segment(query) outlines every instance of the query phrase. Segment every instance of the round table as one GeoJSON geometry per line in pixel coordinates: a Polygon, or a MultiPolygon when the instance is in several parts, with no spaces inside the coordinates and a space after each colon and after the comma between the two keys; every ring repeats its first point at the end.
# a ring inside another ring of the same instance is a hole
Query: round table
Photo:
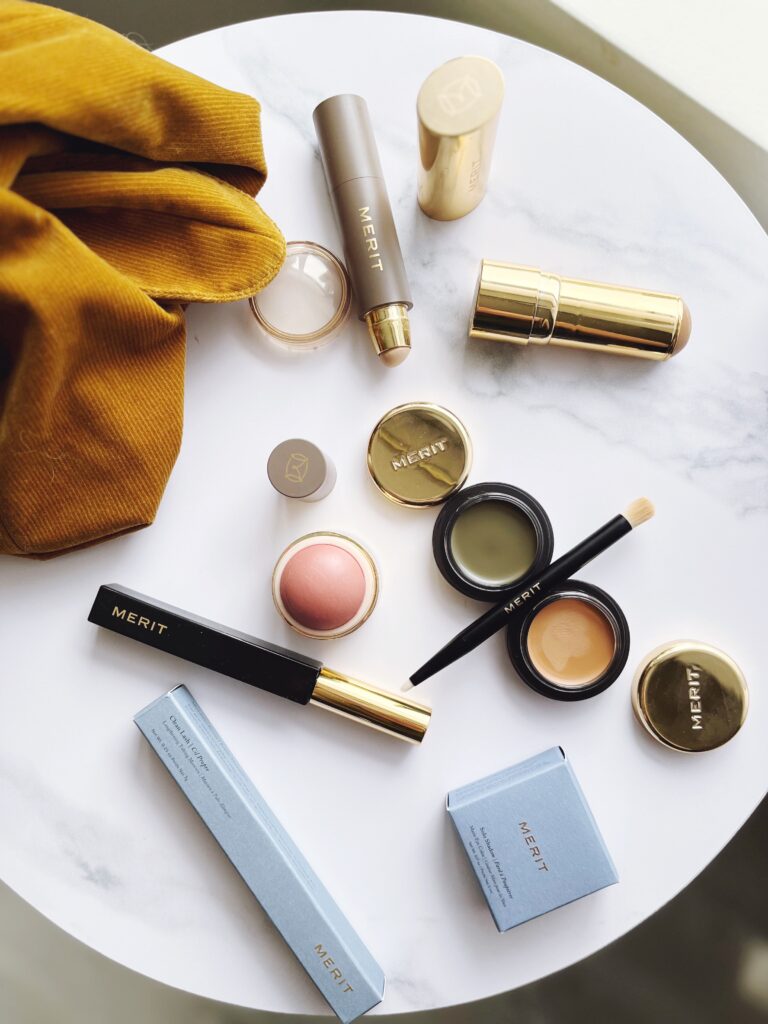
{"type": "Polygon", "coordinates": [[[270,179],[258,199],[290,238],[310,238],[341,252],[315,144],[311,113],[318,100],[338,92],[359,92],[368,100],[414,295],[412,356],[396,371],[378,365],[356,320],[327,350],[291,359],[261,338],[247,304],[190,308],[185,441],[154,527],[50,562],[4,559],[0,587],[2,642],[0,733],[0,878],[70,934],[136,971],[197,994],[272,1011],[328,1013],[325,1004],[131,722],[134,713],[178,681],[188,685],[386,971],[388,988],[377,1014],[426,1009],[484,997],[525,984],[593,953],[649,916],[704,868],[745,820],[764,793],[768,771],[768,709],[762,687],[765,576],[768,240],[741,200],[703,158],[652,113],[582,68],[522,42],[465,25],[386,12],[283,16],[222,29],[166,47],[163,57],[262,102],[270,179]],[[382,413],[399,402],[439,401],[465,420],[475,445],[471,482],[501,478],[533,492],[550,512],[560,552],[643,493],[657,502],[657,519],[580,574],[614,594],[630,619],[630,662],[618,683],[596,699],[565,705],[537,696],[513,676],[498,637],[417,691],[436,711],[423,747],[412,748],[315,709],[304,709],[96,628],[85,619],[99,584],[115,582],[321,658],[341,671],[396,689],[415,667],[483,608],[447,588],[431,560],[432,514],[394,507],[367,480],[364,456],[369,432],[382,413]],[[445,792],[559,743],[569,755],[620,874],[620,884],[499,935],[445,812],[445,792]],[[481,257],[526,263],[564,274],[678,292],[692,308],[695,331],[686,352],[666,364],[466,342],[466,324],[481,257]],[[502,67],[507,85],[488,197],[471,216],[449,224],[428,220],[416,206],[416,93],[430,69],[462,52],[487,55],[502,67]],[[723,646],[753,682],[750,717],[736,740],[711,754],[683,755],[658,747],[633,720],[629,692],[633,666],[655,644],[688,635],[723,646]],[[379,607],[361,631],[336,642],[308,641],[289,631],[272,606],[269,577],[277,555],[295,536],[324,528],[354,534],[374,549],[383,581],[379,607]],[[335,492],[318,505],[285,501],[267,483],[265,465],[271,447],[288,436],[309,436],[335,459],[339,476],[335,492]]]}

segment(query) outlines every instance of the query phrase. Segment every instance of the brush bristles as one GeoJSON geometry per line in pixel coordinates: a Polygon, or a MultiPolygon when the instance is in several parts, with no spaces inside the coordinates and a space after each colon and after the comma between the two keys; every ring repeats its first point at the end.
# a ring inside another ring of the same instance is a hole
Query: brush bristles
{"type": "Polygon", "coordinates": [[[638,498],[629,505],[623,513],[623,515],[633,529],[644,523],[655,515],[655,510],[652,502],[646,498],[638,498]]]}

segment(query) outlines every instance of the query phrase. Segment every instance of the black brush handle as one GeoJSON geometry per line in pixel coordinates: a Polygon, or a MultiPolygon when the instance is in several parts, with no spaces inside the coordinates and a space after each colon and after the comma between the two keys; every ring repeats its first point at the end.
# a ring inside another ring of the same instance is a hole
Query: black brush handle
{"type": "Polygon", "coordinates": [[[322,666],[320,662],[116,585],[105,585],[100,587],[88,618],[90,622],[157,649],[298,703],[305,704],[309,702],[322,666]]]}
{"type": "Polygon", "coordinates": [[[459,633],[410,677],[413,685],[417,685],[471,651],[505,626],[513,615],[525,608],[532,598],[537,598],[577,573],[583,566],[631,531],[632,526],[623,515],[618,515],[556,561],[535,578],[527,580],[516,593],[484,614],[459,633]]]}

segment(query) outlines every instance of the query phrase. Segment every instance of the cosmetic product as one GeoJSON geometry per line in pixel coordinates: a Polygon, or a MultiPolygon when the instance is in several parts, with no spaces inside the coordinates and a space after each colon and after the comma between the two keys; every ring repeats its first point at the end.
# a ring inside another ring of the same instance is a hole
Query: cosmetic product
{"type": "Polygon", "coordinates": [[[332,460],[309,440],[293,438],[282,442],[271,451],[267,464],[267,474],[270,482],[276,491],[287,497],[310,502],[321,500],[330,494],[336,482],[336,470],[332,460]]]}
{"type": "Polygon", "coordinates": [[[507,628],[507,651],[516,672],[525,683],[539,694],[566,702],[582,700],[603,692],[620,676],[629,655],[629,628],[622,610],[611,596],[596,586],[572,579],[530,602],[522,617],[516,616],[507,628]]]}
{"type": "Polygon", "coordinates": [[[660,360],[666,359],[684,349],[691,334],[691,317],[687,306],[678,296],[651,291],[561,277],[534,268],[483,259],[477,287],[469,334],[472,339],[509,342],[521,345],[548,345],[660,360]]]}
{"type": "Polygon", "coordinates": [[[341,1022],[352,1022],[382,1000],[385,980],[382,970],[250,779],[185,686],[177,686],[134,716],[136,725],[341,1022]]]}
{"type": "Polygon", "coordinates": [[[590,561],[620,539],[652,517],[654,513],[653,505],[648,499],[642,498],[631,503],[623,513],[615,517],[537,575],[529,575],[518,590],[491,609],[460,633],[411,676],[411,685],[415,686],[468,653],[514,619],[523,610],[527,611],[532,601],[563,583],[590,561]]]}
{"type": "Polygon", "coordinates": [[[396,504],[412,508],[431,507],[440,504],[461,487],[466,479],[471,465],[472,447],[466,428],[452,412],[436,404],[425,402],[411,402],[393,408],[382,417],[372,431],[368,445],[367,462],[370,475],[380,492],[396,504]]]}
{"type": "Polygon", "coordinates": [[[747,683],[741,670],[731,657],[716,647],[700,641],[680,640],[663,644],[649,653],[639,666],[633,680],[632,703],[636,717],[654,739],[671,749],[687,752],[708,751],[721,746],[733,738],[745,721],[749,702],[747,683]]]}
{"type": "Polygon", "coordinates": [[[618,882],[618,875],[570,763],[561,747],[554,747],[514,766],[449,792],[446,806],[500,933],[517,925],[618,882]]]}
{"type": "Polygon", "coordinates": [[[333,339],[349,317],[351,302],[351,284],[345,267],[335,255],[319,244],[307,241],[287,242],[285,262],[276,277],[261,291],[250,297],[249,302],[253,314],[266,335],[285,349],[295,352],[311,351],[324,346],[333,339]]]}
{"type": "Polygon", "coordinates": [[[433,552],[439,570],[449,584],[464,595],[478,600],[495,601],[524,577],[542,571],[551,561],[554,541],[552,528],[548,515],[538,501],[525,491],[504,483],[486,482],[467,487],[452,496],[441,509],[433,529],[433,552]]]}
{"type": "Polygon", "coordinates": [[[344,636],[359,628],[369,617],[375,606],[378,594],[378,573],[372,556],[362,545],[348,537],[336,533],[316,532],[301,537],[288,546],[278,559],[272,578],[272,590],[275,606],[287,623],[298,632],[313,638],[332,639],[344,636]]]}
{"type": "Polygon", "coordinates": [[[102,585],[99,590],[88,617],[89,621],[126,637],[300,704],[312,703],[403,740],[420,743],[429,724],[432,709],[324,667],[321,662],[179,609],[117,585],[102,585]]]}
{"type": "Polygon", "coordinates": [[[493,61],[479,56],[463,56],[449,61],[433,71],[423,83],[417,98],[419,142],[418,201],[423,212],[432,218],[444,221],[461,218],[476,208],[485,195],[499,116],[504,94],[504,79],[501,71],[493,61]]]}
{"type": "Polygon", "coordinates": [[[315,107],[313,118],[329,193],[343,241],[345,260],[353,284],[359,317],[366,325],[376,353],[386,366],[397,366],[410,352],[410,328],[407,314],[413,304],[388,196],[367,106],[363,98],[356,95],[344,94],[331,97],[315,107]]]}

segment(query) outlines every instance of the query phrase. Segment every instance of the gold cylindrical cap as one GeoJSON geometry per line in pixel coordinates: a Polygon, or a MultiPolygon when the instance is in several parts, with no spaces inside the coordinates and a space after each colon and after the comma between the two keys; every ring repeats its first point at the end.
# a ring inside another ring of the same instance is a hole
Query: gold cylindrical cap
{"type": "Polygon", "coordinates": [[[434,70],[423,83],[417,98],[419,141],[418,199],[421,210],[436,220],[451,220],[463,217],[480,203],[486,192],[498,120],[504,94],[504,78],[494,61],[478,56],[465,56],[451,60],[434,70]]]}
{"type": "Polygon", "coordinates": [[[680,751],[693,752],[712,750],[729,741],[741,728],[748,710],[748,691],[746,681],[737,664],[721,650],[709,644],[696,641],[682,640],[665,644],[652,651],[638,667],[632,686],[632,703],[637,718],[650,734],[663,745],[680,751]]]}
{"type": "Polygon", "coordinates": [[[469,331],[470,338],[524,344],[551,345],[659,360],[667,359],[681,350],[689,339],[691,328],[690,312],[680,297],[665,293],[562,277],[533,268],[494,261],[482,260],[469,331]]]}
{"type": "Polygon", "coordinates": [[[441,406],[427,402],[412,402],[395,407],[383,416],[373,429],[368,445],[367,462],[370,475],[381,492],[394,503],[413,508],[433,507],[440,504],[463,485],[470,469],[472,456],[471,440],[465,427],[453,413],[441,406]]]}
{"type": "Polygon", "coordinates": [[[403,303],[393,303],[377,307],[367,313],[364,317],[375,352],[387,366],[399,365],[410,353],[410,328],[407,305],[403,303]]]}
{"type": "Polygon", "coordinates": [[[331,711],[408,742],[416,744],[422,741],[430,722],[431,708],[411,700],[399,694],[383,690],[324,667],[321,671],[311,697],[311,703],[322,706],[331,711]]]}

